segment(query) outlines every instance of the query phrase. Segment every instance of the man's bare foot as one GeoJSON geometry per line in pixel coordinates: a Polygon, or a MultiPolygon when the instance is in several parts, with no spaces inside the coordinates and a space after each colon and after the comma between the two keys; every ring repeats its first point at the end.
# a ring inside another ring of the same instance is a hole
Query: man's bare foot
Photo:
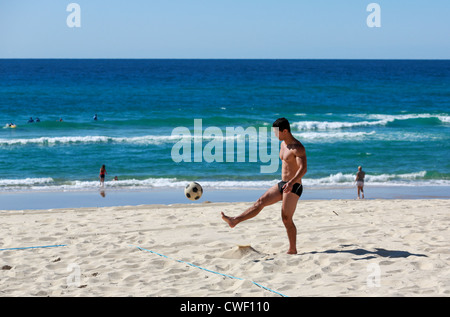
{"type": "Polygon", "coordinates": [[[287,254],[297,254],[297,250],[296,249],[292,250],[289,249],[287,252],[287,254]]]}
{"type": "Polygon", "coordinates": [[[237,223],[233,217],[226,216],[223,212],[221,212],[222,218],[223,220],[229,224],[230,228],[234,228],[237,224],[237,223]]]}

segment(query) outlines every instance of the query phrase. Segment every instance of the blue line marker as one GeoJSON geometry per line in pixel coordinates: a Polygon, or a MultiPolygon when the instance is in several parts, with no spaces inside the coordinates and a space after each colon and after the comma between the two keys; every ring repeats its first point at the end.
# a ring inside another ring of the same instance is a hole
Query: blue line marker
{"type": "Polygon", "coordinates": [[[0,249],[0,251],[17,250],[33,249],[42,248],[50,248],[57,247],[68,246],[65,244],[61,245],[56,245],[40,246],[24,247],[12,248],[0,249]]]}
{"type": "MultiPolygon", "coordinates": [[[[140,250],[149,252],[157,255],[177,262],[186,264],[193,267],[206,271],[211,273],[238,280],[244,280],[244,279],[225,274],[207,269],[185,261],[174,259],[162,254],[158,253],[154,251],[142,248],[142,247],[130,245],[131,247],[135,247],[140,250]]],[[[251,281],[254,285],[281,296],[284,297],[288,297],[288,296],[273,290],[260,284],[253,281],[251,281]]]]}

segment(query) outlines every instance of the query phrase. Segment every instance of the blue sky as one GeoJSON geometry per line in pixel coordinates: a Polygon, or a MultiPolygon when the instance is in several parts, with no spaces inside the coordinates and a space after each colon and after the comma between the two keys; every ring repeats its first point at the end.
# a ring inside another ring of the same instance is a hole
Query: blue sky
{"type": "Polygon", "coordinates": [[[0,0],[0,58],[363,58],[450,59],[450,0],[382,0],[161,0],[0,0]],[[366,23],[367,15],[366,7],[371,1],[381,5],[381,28],[369,28],[366,23]],[[77,2],[81,8],[81,28],[69,28],[65,22],[70,13],[65,10],[70,2],[77,2]]]}

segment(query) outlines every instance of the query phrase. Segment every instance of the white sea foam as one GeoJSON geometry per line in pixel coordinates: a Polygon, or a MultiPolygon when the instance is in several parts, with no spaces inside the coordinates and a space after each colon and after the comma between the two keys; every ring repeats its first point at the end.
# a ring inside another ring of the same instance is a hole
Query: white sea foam
{"type": "Polygon", "coordinates": [[[147,144],[159,144],[172,141],[174,142],[182,138],[179,136],[169,136],[149,135],[144,136],[128,137],[93,136],[75,136],[53,137],[28,138],[14,139],[0,139],[0,145],[50,145],[63,144],[86,143],[124,143],[147,144]]]}
{"type": "MultiPolygon", "coordinates": [[[[65,137],[47,137],[24,139],[0,139],[0,146],[24,146],[28,145],[53,146],[68,144],[117,143],[144,145],[155,145],[175,143],[180,140],[183,136],[168,136],[146,135],[148,136],[128,137],[89,136],[65,137]]],[[[316,142],[332,142],[349,140],[354,141],[366,140],[368,138],[379,140],[416,140],[441,138],[443,136],[430,135],[419,133],[391,133],[387,134],[377,133],[375,131],[365,132],[322,131],[318,132],[307,131],[300,133],[293,133],[293,135],[301,140],[306,140],[316,142]]],[[[226,141],[230,139],[239,140],[243,139],[243,135],[223,136],[217,136],[203,137],[204,142],[214,139],[222,141],[226,141]]],[[[193,135],[191,139],[193,142],[193,135]]]]}
{"type": "MultiPolygon", "coordinates": [[[[125,143],[147,145],[156,145],[166,143],[174,143],[184,138],[194,139],[193,133],[191,136],[175,135],[150,135],[130,137],[93,136],[75,136],[53,137],[28,138],[12,139],[0,139],[0,146],[37,145],[43,145],[52,146],[60,144],[70,144],[109,143],[125,143]]],[[[225,141],[229,139],[236,139],[243,138],[243,135],[226,135],[225,130],[223,136],[203,136],[204,141],[205,140],[217,139],[225,141]]]]}
{"type": "Polygon", "coordinates": [[[305,121],[295,122],[291,124],[294,128],[301,131],[316,130],[329,130],[346,128],[359,127],[367,126],[384,125],[389,122],[386,120],[381,120],[377,121],[367,121],[349,122],[345,122],[331,121],[333,122],[325,121],[305,121]]]}
{"type": "MultiPolygon", "coordinates": [[[[69,144],[100,144],[104,143],[121,144],[150,145],[173,144],[183,138],[183,136],[157,135],[145,135],[147,136],[127,137],[92,136],[54,137],[50,137],[11,139],[0,139],[0,146],[26,146],[30,145],[45,146],[53,146],[69,144]]],[[[402,140],[417,140],[440,139],[443,135],[416,133],[404,133],[400,132],[396,133],[380,133],[375,131],[365,132],[347,132],[336,130],[331,130],[327,131],[317,131],[293,132],[293,135],[301,140],[310,141],[320,143],[347,141],[361,141],[369,139],[389,141],[402,140]]],[[[203,136],[203,142],[208,142],[213,139],[221,141],[234,140],[243,140],[244,135],[233,135],[227,136],[224,131],[224,136],[203,136]]],[[[190,138],[193,143],[195,137],[191,136],[185,136],[185,138],[190,138]]]]}
{"type": "Polygon", "coordinates": [[[414,141],[437,140],[448,139],[448,135],[443,133],[439,134],[435,134],[419,132],[397,132],[383,133],[374,131],[368,132],[344,132],[336,130],[329,130],[331,131],[312,132],[308,131],[292,134],[301,141],[310,141],[313,143],[327,143],[351,141],[364,141],[368,140],[389,141],[407,141],[409,142],[414,141]]]}
{"type": "MultiPolygon", "coordinates": [[[[8,191],[12,191],[28,189],[40,191],[66,191],[95,190],[99,188],[99,180],[81,181],[77,180],[58,183],[51,178],[28,178],[26,179],[0,179],[0,189],[8,191]]],[[[367,185],[382,186],[450,186],[450,180],[429,179],[425,179],[426,171],[421,171],[415,173],[393,174],[384,174],[376,175],[366,174],[365,180],[367,185]]],[[[105,181],[105,188],[114,189],[183,189],[189,181],[172,178],[149,178],[147,179],[129,179],[114,181],[105,181]]],[[[272,179],[274,180],[234,181],[220,181],[198,180],[205,190],[212,189],[266,189],[276,184],[280,179],[272,179]]],[[[338,173],[320,178],[303,178],[303,186],[312,188],[321,187],[339,187],[354,186],[355,174],[349,173],[338,173]]]]}
{"type": "Polygon", "coordinates": [[[368,119],[381,120],[386,120],[389,122],[391,122],[395,120],[408,120],[412,119],[429,118],[436,118],[440,120],[442,122],[450,122],[450,117],[446,114],[434,114],[425,113],[421,114],[413,114],[393,115],[379,114],[357,115],[352,115],[355,116],[362,116],[368,119]]]}
{"type": "Polygon", "coordinates": [[[363,140],[371,136],[375,136],[376,132],[372,131],[370,132],[313,132],[293,133],[293,135],[301,140],[308,140],[318,142],[330,142],[346,140],[350,140],[354,141],[359,140],[363,140]]]}
{"type": "MultiPolygon", "coordinates": [[[[415,173],[395,174],[388,174],[374,175],[366,174],[365,180],[367,183],[379,185],[400,185],[398,184],[408,185],[409,184],[414,185],[416,181],[421,180],[421,183],[429,183],[430,185],[434,185],[438,183],[432,180],[423,180],[426,174],[426,171],[423,171],[415,173]]],[[[305,179],[304,182],[305,185],[316,186],[321,186],[352,185],[355,180],[355,174],[348,174],[339,173],[335,174],[332,174],[327,177],[320,178],[316,179],[305,179]]],[[[450,180],[446,183],[450,186],[450,180]]]]}
{"type": "MultiPolygon", "coordinates": [[[[450,116],[446,114],[432,114],[425,113],[421,114],[401,114],[397,115],[375,114],[348,114],[349,117],[363,118],[363,121],[300,121],[291,123],[293,130],[302,131],[301,138],[319,141],[336,140],[342,139],[346,140],[357,139],[362,139],[368,136],[373,136],[376,131],[366,132],[335,132],[338,130],[348,128],[369,127],[382,126],[387,124],[396,120],[405,120],[421,118],[436,118],[445,124],[450,123],[450,116]]],[[[0,146],[38,145],[51,146],[62,144],[117,143],[125,143],[145,145],[157,145],[167,143],[174,143],[184,137],[193,138],[193,133],[191,136],[175,135],[148,135],[129,137],[120,137],[95,135],[81,136],[71,136],[49,137],[9,139],[5,138],[0,138],[0,146]]],[[[244,137],[241,135],[226,135],[226,131],[223,129],[223,136],[203,136],[203,140],[217,139],[225,141],[231,139],[239,139],[244,137]]],[[[401,140],[403,134],[395,136],[391,132],[387,140],[396,140],[399,136],[401,140]]],[[[409,135],[414,139],[419,138],[423,138],[423,135],[409,135]]],[[[304,116],[307,114],[297,113],[296,116],[304,116]]],[[[380,135],[382,139],[386,138],[380,135]]]]}
{"type": "Polygon", "coordinates": [[[366,120],[350,122],[346,121],[301,121],[291,123],[292,127],[300,131],[317,130],[329,130],[358,127],[379,126],[383,126],[396,120],[406,120],[424,118],[437,118],[443,123],[450,123],[450,117],[446,114],[407,114],[397,115],[375,114],[351,114],[347,116],[361,118],[366,120]],[[367,121],[369,120],[375,120],[373,121],[367,121]]]}
{"type": "Polygon", "coordinates": [[[450,116],[446,116],[442,115],[444,116],[438,116],[438,119],[443,122],[446,123],[450,123],[450,116]]]}
{"type": "Polygon", "coordinates": [[[0,179],[0,188],[7,187],[24,186],[45,185],[51,184],[55,181],[51,178],[27,178],[25,179],[0,179]]]}

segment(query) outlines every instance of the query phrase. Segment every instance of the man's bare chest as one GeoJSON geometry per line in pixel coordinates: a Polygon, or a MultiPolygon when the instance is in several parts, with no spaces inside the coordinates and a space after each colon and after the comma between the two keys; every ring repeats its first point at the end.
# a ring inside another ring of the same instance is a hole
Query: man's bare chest
{"type": "Polygon", "coordinates": [[[283,146],[280,150],[280,159],[283,161],[288,163],[295,160],[295,156],[294,152],[284,147],[283,146]]]}

